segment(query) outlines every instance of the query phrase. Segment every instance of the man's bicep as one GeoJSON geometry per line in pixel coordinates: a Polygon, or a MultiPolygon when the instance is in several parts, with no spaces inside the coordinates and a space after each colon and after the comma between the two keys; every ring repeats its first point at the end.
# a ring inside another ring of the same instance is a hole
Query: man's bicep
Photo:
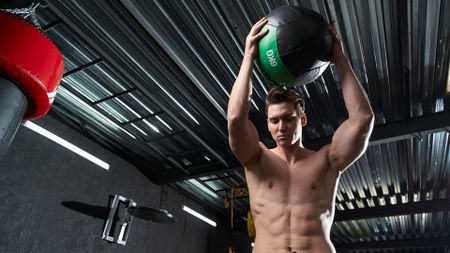
{"type": "Polygon", "coordinates": [[[345,120],[341,125],[336,131],[333,136],[332,141],[329,152],[329,159],[332,166],[333,167],[340,170],[344,170],[348,167],[364,153],[367,147],[368,139],[370,135],[371,128],[364,125],[352,124],[350,120],[345,120]]]}
{"type": "Polygon", "coordinates": [[[258,133],[255,127],[251,121],[247,120],[246,122],[239,123],[228,123],[229,139],[229,143],[230,147],[233,152],[243,165],[246,165],[253,162],[257,160],[261,152],[259,144],[259,138],[258,133]]]}

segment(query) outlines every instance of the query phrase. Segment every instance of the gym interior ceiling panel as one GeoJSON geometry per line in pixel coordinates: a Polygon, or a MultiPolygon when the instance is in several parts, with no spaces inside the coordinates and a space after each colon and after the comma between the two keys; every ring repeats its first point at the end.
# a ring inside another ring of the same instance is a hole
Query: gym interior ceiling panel
{"type": "MultiPolygon", "coordinates": [[[[359,0],[251,0],[110,1],[55,1],[42,1],[36,14],[43,30],[62,51],[65,62],[65,73],[51,115],[98,142],[133,164],[155,183],[168,184],[185,192],[216,211],[226,213],[224,199],[229,198],[231,189],[245,187],[245,179],[242,168],[227,145],[226,107],[233,82],[239,70],[245,37],[254,22],[278,6],[287,4],[304,6],[318,11],[330,22],[334,20],[356,74],[368,94],[376,116],[375,127],[367,152],[341,176],[336,201],[336,221],[332,231],[332,238],[340,252],[441,252],[450,246],[450,162],[449,154],[450,102],[449,97],[450,1],[442,0],[359,0]]],[[[304,132],[304,146],[316,149],[329,142],[335,129],[347,118],[339,78],[332,66],[316,82],[296,88],[305,98],[309,123],[304,132]]],[[[264,99],[270,86],[260,69],[255,68],[251,117],[261,134],[260,139],[271,148],[274,144],[265,128],[264,99]]],[[[234,198],[235,219],[244,220],[248,209],[248,196],[234,198]]],[[[1,1],[0,8],[18,8],[30,6],[32,1],[1,1]]]]}

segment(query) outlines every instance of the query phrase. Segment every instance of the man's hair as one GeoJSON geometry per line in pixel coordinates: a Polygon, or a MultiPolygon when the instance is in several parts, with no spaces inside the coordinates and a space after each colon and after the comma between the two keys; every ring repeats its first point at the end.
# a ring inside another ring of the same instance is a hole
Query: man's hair
{"type": "Polygon", "coordinates": [[[274,104],[278,104],[283,102],[287,102],[290,103],[294,106],[297,113],[300,117],[305,111],[305,102],[302,96],[299,95],[295,90],[291,89],[286,89],[282,87],[273,87],[269,92],[266,98],[266,103],[265,112],[267,116],[267,114],[269,105],[274,104]]]}

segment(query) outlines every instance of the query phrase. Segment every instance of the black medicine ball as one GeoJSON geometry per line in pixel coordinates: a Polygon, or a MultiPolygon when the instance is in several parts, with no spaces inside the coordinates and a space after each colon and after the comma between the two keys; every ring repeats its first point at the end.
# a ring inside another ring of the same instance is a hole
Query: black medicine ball
{"type": "Polygon", "coordinates": [[[307,84],[319,77],[328,66],[332,56],[333,38],[331,33],[328,29],[328,24],[320,14],[310,9],[297,6],[283,6],[273,10],[267,17],[269,22],[262,29],[267,29],[270,31],[259,42],[259,58],[261,66],[263,70],[270,80],[279,85],[290,86],[307,84]]]}

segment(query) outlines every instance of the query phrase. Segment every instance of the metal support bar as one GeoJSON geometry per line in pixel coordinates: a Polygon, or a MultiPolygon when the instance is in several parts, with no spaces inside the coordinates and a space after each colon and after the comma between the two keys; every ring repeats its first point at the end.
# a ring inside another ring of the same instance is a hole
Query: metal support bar
{"type": "MultiPolygon", "coordinates": [[[[411,158],[414,157],[413,150],[413,143],[412,139],[407,141],[407,146],[406,150],[408,159],[407,161],[407,165],[408,193],[408,201],[413,203],[414,199],[414,189],[413,168],[413,162],[411,158]]],[[[415,222],[414,215],[410,213],[411,223],[411,227],[414,234],[416,226],[415,222]]]]}
{"type": "Polygon", "coordinates": [[[126,90],[112,95],[98,100],[92,103],[94,105],[98,104],[111,99],[112,99],[132,92],[137,89],[134,87],[131,88],[126,90]]]}
{"type": "Polygon", "coordinates": [[[159,173],[155,174],[154,178],[154,182],[158,184],[164,184],[196,178],[213,175],[219,175],[225,173],[231,173],[235,171],[243,170],[242,166],[236,158],[232,157],[225,157],[230,167],[223,167],[220,163],[216,162],[210,162],[203,164],[198,165],[189,167],[189,171],[191,171],[191,175],[185,175],[173,170],[166,170],[159,173]]]}
{"type": "Polygon", "coordinates": [[[177,131],[173,132],[170,134],[159,137],[153,138],[145,141],[148,143],[149,143],[165,139],[173,137],[173,136],[185,133],[185,131],[183,130],[179,130],[181,131],[177,131]]]}
{"type": "Polygon", "coordinates": [[[65,77],[80,71],[89,67],[96,64],[104,60],[101,58],[99,58],[91,62],[80,66],[76,68],[66,72],[63,75],[63,77],[65,77]]]}
{"type": "Polygon", "coordinates": [[[231,176],[223,176],[215,178],[208,179],[204,180],[200,180],[200,181],[205,182],[214,181],[226,179],[234,177],[234,175],[229,175],[231,176]]]}
{"type": "Polygon", "coordinates": [[[62,23],[61,22],[60,20],[56,20],[46,25],[41,28],[44,32],[46,32],[56,26],[62,23]]]}
{"type": "MultiPolygon", "coordinates": [[[[408,120],[387,124],[379,126],[375,126],[369,145],[373,145],[393,141],[403,140],[414,137],[414,134],[420,132],[424,135],[446,130],[449,125],[450,127],[450,112],[442,112],[429,115],[425,115],[420,117],[416,117],[408,120]]],[[[212,164],[207,168],[202,168],[199,166],[190,169],[193,173],[187,176],[177,173],[174,171],[165,171],[154,177],[157,183],[167,183],[204,176],[217,175],[217,174],[231,172],[242,169],[241,164],[236,159],[230,158],[225,158],[229,165],[228,169],[212,164]],[[216,168],[213,170],[210,168],[216,168]]],[[[321,138],[321,139],[305,141],[305,146],[314,149],[319,148],[331,142],[331,137],[321,138]]]]}
{"type": "Polygon", "coordinates": [[[335,222],[351,220],[366,219],[371,218],[393,216],[415,214],[425,213],[442,212],[450,212],[450,199],[437,199],[435,200],[425,201],[402,204],[393,205],[381,206],[366,208],[360,208],[351,210],[341,211],[336,211],[334,220],[335,222]]]}
{"type": "MultiPolygon", "coordinates": [[[[444,131],[446,127],[450,126],[450,112],[442,112],[416,117],[401,121],[375,126],[368,145],[377,145],[383,143],[402,140],[414,137],[417,133],[421,133],[423,135],[435,133],[440,131],[444,131]]],[[[314,149],[319,149],[323,146],[330,143],[332,137],[328,136],[320,139],[308,140],[304,142],[304,146],[314,149]]]]}
{"type": "Polygon", "coordinates": [[[133,123],[140,121],[144,119],[146,119],[154,117],[158,115],[160,115],[164,113],[163,111],[159,111],[154,113],[153,114],[145,115],[141,117],[121,123],[122,127],[123,126],[133,123]]]}
{"type": "Polygon", "coordinates": [[[450,246],[450,238],[448,237],[446,238],[425,238],[421,239],[399,240],[380,241],[364,242],[360,242],[344,244],[339,245],[339,244],[335,245],[337,252],[346,252],[351,250],[374,249],[390,249],[399,248],[403,249],[410,248],[429,248],[446,247],[447,250],[444,252],[448,252],[448,246],[450,246]]]}

